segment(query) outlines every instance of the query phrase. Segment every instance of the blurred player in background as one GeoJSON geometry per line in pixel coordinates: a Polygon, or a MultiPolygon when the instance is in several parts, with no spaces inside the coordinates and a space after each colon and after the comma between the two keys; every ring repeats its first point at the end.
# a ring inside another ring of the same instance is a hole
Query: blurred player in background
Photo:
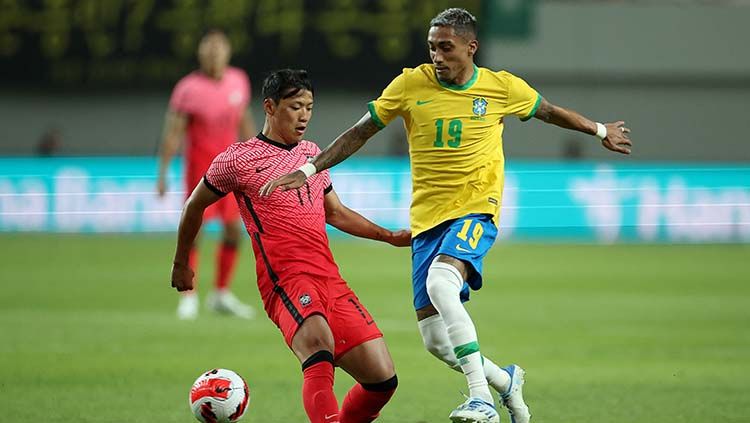
{"type": "Polygon", "coordinates": [[[250,140],[234,144],[216,157],[205,175],[185,204],[179,228],[177,249],[172,270],[172,286],[181,291],[193,289],[193,276],[188,259],[191,246],[200,227],[204,210],[233,192],[246,228],[253,242],[259,291],[269,318],[279,327],[287,344],[302,364],[303,378],[303,405],[312,423],[356,423],[373,421],[395,391],[397,383],[394,367],[381,333],[370,314],[340,275],[328,245],[326,223],[355,236],[387,242],[396,246],[409,246],[412,238],[409,231],[392,232],[376,225],[342,204],[332,186],[327,170],[309,178],[298,188],[270,198],[259,198],[260,187],[270,180],[292,171],[320,152],[316,144],[302,139],[312,116],[313,87],[305,71],[281,70],[268,75],[263,86],[264,106],[266,121],[262,132],[250,140]],[[334,365],[341,367],[358,382],[346,395],[340,410],[333,389],[334,365]]]}
{"type": "MultiPolygon", "coordinates": [[[[470,397],[449,415],[453,422],[498,422],[499,418],[488,384],[498,392],[514,423],[528,423],[530,414],[522,396],[524,371],[516,365],[501,368],[481,355],[474,325],[462,302],[469,300],[469,289],[478,290],[482,285],[482,260],[495,240],[502,194],[504,167],[502,136],[505,117],[516,116],[525,121],[533,117],[558,126],[597,136],[606,149],[629,155],[631,143],[623,122],[603,124],[592,121],[571,110],[551,104],[521,79],[505,71],[496,72],[474,65],[474,56],[477,51],[476,20],[467,10],[452,8],[442,12],[431,21],[428,40],[432,63],[406,69],[387,86],[380,97],[369,104],[369,112],[313,160],[296,171],[263,186],[261,195],[268,195],[279,186],[284,191],[302,186],[311,175],[335,165],[351,155],[379,130],[399,116],[404,119],[409,145],[413,188],[411,210],[414,303],[421,335],[428,351],[467,377],[470,397]]],[[[513,328],[500,320],[499,327],[507,342],[513,342],[513,328]]]]}
{"type": "MultiPolygon", "coordinates": [[[[235,142],[251,138],[256,129],[248,108],[251,93],[249,79],[244,71],[228,65],[231,52],[229,40],[223,32],[211,29],[200,41],[197,53],[200,69],[182,78],[175,87],[171,97],[165,121],[162,147],[160,153],[158,184],[158,194],[163,197],[167,189],[166,177],[169,164],[184,137],[186,138],[185,155],[185,191],[188,196],[202,178],[215,156],[235,142]]],[[[230,199],[224,199],[206,210],[206,218],[216,218],[221,220],[223,227],[221,242],[217,251],[214,290],[207,298],[207,306],[214,311],[231,314],[245,318],[253,318],[254,308],[239,301],[230,291],[229,287],[236,261],[240,236],[239,212],[236,205],[230,199]]],[[[198,312],[198,295],[191,289],[181,296],[177,311],[179,319],[194,319],[198,312]]],[[[195,244],[190,250],[189,257],[191,268],[195,269],[199,260],[195,244]]]]}

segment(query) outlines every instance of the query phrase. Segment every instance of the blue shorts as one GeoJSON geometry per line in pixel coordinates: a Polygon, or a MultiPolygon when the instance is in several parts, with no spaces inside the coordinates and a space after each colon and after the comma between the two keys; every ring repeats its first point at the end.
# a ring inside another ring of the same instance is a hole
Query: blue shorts
{"type": "Polygon", "coordinates": [[[488,214],[470,214],[455,220],[448,221],[420,234],[412,240],[412,280],[415,311],[431,304],[426,288],[426,281],[429,267],[437,255],[442,254],[456,258],[470,265],[469,276],[461,291],[461,298],[464,302],[469,300],[469,288],[476,291],[482,287],[482,261],[497,237],[497,227],[488,214]]]}

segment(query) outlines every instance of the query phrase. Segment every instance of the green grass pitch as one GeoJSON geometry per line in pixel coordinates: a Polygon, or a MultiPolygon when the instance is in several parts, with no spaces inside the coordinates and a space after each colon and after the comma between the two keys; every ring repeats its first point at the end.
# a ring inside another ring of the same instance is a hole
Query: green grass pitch
{"type": "MultiPolygon", "coordinates": [[[[750,246],[628,245],[498,244],[486,260],[485,286],[467,305],[477,325],[482,352],[502,364],[517,362],[527,370],[526,398],[536,422],[750,422],[750,246]]],[[[285,346],[276,328],[263,314],[249,322],[203,312],[195,323],[175,320],[176,293],[168,286],[173,236],[0,235],[0,422],[191,422],[187,398],[190,385],[203,370],[225,366],[243,375],[250,385],[252,398],[245,422],[306,422],[301,402],[299,364],[285,346]]],[[[379,323],[394,357],[400,381],[399,390],[378,421],[395,423],[446,422],[448,413],[463,400],[459,391],[466,391],[463,375],[452,372],[422,349],[411,305],[409,251],[372,243],[336,239],[332,246],[342,272],[379,323]]],[[[247,239],[233,284],[240,297],[260,308],[247,239]]],[[[212,243],[204,242],[200,285],[207,289],[212,272],[212,243]]],[[[353,381],[338,370],[336,390],[340,400],[353,381]]]]}

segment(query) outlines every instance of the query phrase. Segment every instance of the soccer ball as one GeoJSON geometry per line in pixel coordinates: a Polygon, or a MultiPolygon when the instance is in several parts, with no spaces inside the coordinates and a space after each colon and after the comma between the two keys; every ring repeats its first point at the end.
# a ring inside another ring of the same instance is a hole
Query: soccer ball
{"type": "Polygon", "coordinates": [[[190,391],[189,401],[192,412],[199,421],[205,423],[235,423],[243,417],[250,399],[249,389],[245,381],[235,372],[225,369],[213,369],[201,375],[194,383],[190,391]]]}

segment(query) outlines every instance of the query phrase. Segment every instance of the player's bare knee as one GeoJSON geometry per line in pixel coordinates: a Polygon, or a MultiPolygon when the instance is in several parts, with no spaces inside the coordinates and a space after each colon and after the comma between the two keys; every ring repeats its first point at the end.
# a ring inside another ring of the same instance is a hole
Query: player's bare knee
{"type": "Polygon", "coordinates": [[[375,353],[372,360],[367,360],[366,366],[370,368],[369,375],[367,379],[374,382],[383,381],[391,378],[396,374],[394,362],[388,351],[382,338],[380,338],[370,343],[373,347],[371,352],[375,353]]]}
{"type": "Polygon", "coordinates": [[[296,348],[302,352],[311,352],[323,350],[333,351],[333,346],[328,334],[314,332],[303,334],[295,339],[296,348]]]}
{"type": "Polygon", "coordinates": [[[395,369],[392,362],[380,362],[377,366],[373,366],[368,373],[366,380],[369,381],[384,381],[391,378],[396,374],[395,369]]]}
{"type": "Polygon", "coordinates": [[[432,304],[428,304],[428,305],[417,310],[416,309],[416,313],[417,321],[420,322],[433,316],[438,315],[438,311],[432,304]]]}
{"type": "Polygon", "coordinates": [[[393,375],[395,375],[395,367],[393,362],[390,356],[388,356],[382,359],[382,375],[385,377],[389,377],[393,375]]]}
{"type": "Polygon", "coordinates": [[[334,351],[334,345],[333,336],[324,318],[320,315],[314,314],[306,319],[298,329],[292,340],[292,349],[297,356],[302,360],[309,355],[321,350],[334,351]]]}

